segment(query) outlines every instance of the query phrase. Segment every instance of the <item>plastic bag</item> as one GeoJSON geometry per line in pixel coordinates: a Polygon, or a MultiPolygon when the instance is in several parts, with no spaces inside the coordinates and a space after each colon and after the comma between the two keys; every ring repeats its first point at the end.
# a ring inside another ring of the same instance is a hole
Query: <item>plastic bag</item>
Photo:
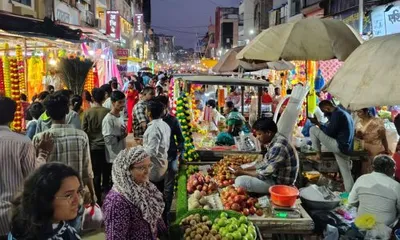
{"type": "Polygon", "coordinates": [[[100,229],[102,225],[103,221],[103,214],[101,209],[99,205],[96,204],[95,206],[91,206],[91,205],[86,206],[84,211],[83,218],[83,222],[82,229],[85,230],[93,230],[100,229]]]}
{"type": "Polygon", "coordinates": [[[395,127],[394,123],[387,120],[386,121],[385,119],[384,124],[386,131],[386,139],[387,137],[388,146],[392,153],[396,151],[396,148],[399,138],[396,127],[395,127]]]}
{"type": "Polygon", "coordinates": [[[355,220],[355,225],[360,229],[365,230],[369,230],[373,228],[376,224],[376,220],[375,215],[369,214],[365,214],[358,216],[355,220]]]}
{"type": "Polygon", "coordinates": [[[324,240],[335,240],[339,239],[339,232],[337,228],[329,224],[328,223],[324,232],[324,240]]]}
{"type": "Polygon", "coordinates": [[[377,224],[374,228],[366,232],[365,238],[363,239],[390,239],[391,237],[392,229],[383,224],[377,224]]]}

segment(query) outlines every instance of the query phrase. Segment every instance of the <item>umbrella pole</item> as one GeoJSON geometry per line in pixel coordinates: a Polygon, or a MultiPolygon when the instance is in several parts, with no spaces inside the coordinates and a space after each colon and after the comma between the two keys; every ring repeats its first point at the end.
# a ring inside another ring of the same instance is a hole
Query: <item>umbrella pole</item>
{"type": "Polygon", "coordinates": [[[241,113],[244,117],[244,94],[245,88],[243,85],[241,88],[241,113]]]}
{"type": "MultiPolygon", "coordinates": [[[[305,98],[306,104],[306,117],[307,119],[309,115],[308,108],[309,110],[308,105],[309,105],[308,102],[308,97],[310,93],[309,91],[308,91],[306,99],[305,98]]],[[[305,64],[305,71],[306,81],[306,85],[308,82],[308,62],[306,59],[305,64]]]]}

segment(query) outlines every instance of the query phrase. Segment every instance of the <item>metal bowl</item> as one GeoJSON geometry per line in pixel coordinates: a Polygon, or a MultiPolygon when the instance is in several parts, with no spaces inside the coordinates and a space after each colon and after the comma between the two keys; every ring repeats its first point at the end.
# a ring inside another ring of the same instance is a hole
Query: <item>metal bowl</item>
{"type": "Polygon", "coordinates": [[[305,198],[300,196],[300,198],[302,202],[305,206],[306,208],[314,210],[331,210],[335,208],[340,204],[340,200],[328,201],[317,201],[309,200],[305,198]]]}

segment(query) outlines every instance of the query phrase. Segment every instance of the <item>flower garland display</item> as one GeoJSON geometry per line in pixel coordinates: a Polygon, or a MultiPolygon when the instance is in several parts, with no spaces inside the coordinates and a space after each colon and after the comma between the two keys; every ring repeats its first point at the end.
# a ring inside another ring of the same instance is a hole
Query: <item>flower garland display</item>
{"type": "Polygon", "coordinates": [[[10,58],[10,67],[11,93],[11,97],[17,104],[17,108],[14,116],[14,120],[12,125],[12,129],[17,132],[20,132],[22,129],[22,110],[20,100],[20,80],[18,68],[18,63],[17,58],[10,58]]]}
{"type": "Polygon", "coordinates": [[[5,94],[5,87],[4,80],[3,67],[3,63],[1,58],[0,61],[0,96],[4,96],[5,94]]]}
{"type": "Polygon", "coordinates": [[[185,142],[184,146],[185,146],[184,160],[188,161],[190,162],[199,160],[199,156],[195,149],[193,142],[192,132],[191,115],[191,108],[190,104],[191,100],[189,94],[187,93],[183,93],[182,96],[177,99],[177,117],[181,125],[183,135],[185,142]]]}
{"type": "Polygon", "coordinates": [[[10,65],[8,53],[9,46],[8,43],[5,43],[4,48],[5,48],[5,52],[2,58],[3,75],[4,81],[5,96],[7,97],[11,97],[11,84],[10,69],[10,65]]]}
{"type": "Polygon", "coordinates": [[[18,73],[19,81],[19,89],[20,93],[26,93],[25,78],[24,60],[22,52],[22,48],[21,45],[17,45],[16,48],[16,56],[18,73]]]}
{"type": "Polygon", "coordinates": [[[88,93],[91,93],[94,87],[94,76],[93,69],[90,69],[86,77],[84,88],[86,90],[90,92],[88,93]]]}
{"type": "MultiPolygon", "coordinates": [[[[201,114],[201,111],[195,106],[197,106],[196,103],[195,92],[201,90],[202,85],[198,85],[192,84],[191,87],[191,94],[190,94],[192,105],[192,109],[194,122],[198,122],[199,118],[201,114]]],[[[205,106],[205,103],[204,104],[205,106]]]]}
{"type": "Polygon", "coordinates": [[[28,94],[31,98],[35,93],[40,93],[42,90],[42,84],[43,74],[45,70],[45,61],[43,61],[42,57],[33,55],[33,56],[29,58],[28,63],[28,78],[29,82],[28,89],[28,94]]]}

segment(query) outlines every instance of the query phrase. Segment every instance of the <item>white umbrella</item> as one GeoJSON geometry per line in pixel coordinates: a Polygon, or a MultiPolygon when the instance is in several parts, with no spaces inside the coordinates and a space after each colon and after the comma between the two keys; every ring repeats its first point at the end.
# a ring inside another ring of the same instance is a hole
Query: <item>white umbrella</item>
{"type": "Polygon", "coordinates": [[[218,73],[233,72],[237,71],[241,68],[246,71],[256,71],[264,69],[269,69],[281,71],[282,70],[290,70],[295,68],[294,64],[284,61],[270,62],[266,62],[256,63],[253,61],[248,62],[244,61],[238,60],[236,58],[237,53],[243,49],[243,47],[237,47],[231,49],[226,53],[224,55],[212,69],[214,72],[218,73]]]}
{"type": "Polygon", "coordinates": [[[328,60],[336,58],[343,61],[361,44],[362,40],[358,34],[349,26],[339,20],[333,19],[321,19],[311,18],[283,24],[271,27],[261,33],[253,40],[241,51],[236,56],[237,59],[243,59],[267,61],[292,60],[328,60]]]}
{"type": "Polygon", "coordinates": [[[375,106],[397,105],[400,104],[400,72],[400,34],[396,34],[382,37],[377,37],[364,43],[351,54],[328,85],[327,90],[340,101],[343,106],[352,110],[375,106]]]}

